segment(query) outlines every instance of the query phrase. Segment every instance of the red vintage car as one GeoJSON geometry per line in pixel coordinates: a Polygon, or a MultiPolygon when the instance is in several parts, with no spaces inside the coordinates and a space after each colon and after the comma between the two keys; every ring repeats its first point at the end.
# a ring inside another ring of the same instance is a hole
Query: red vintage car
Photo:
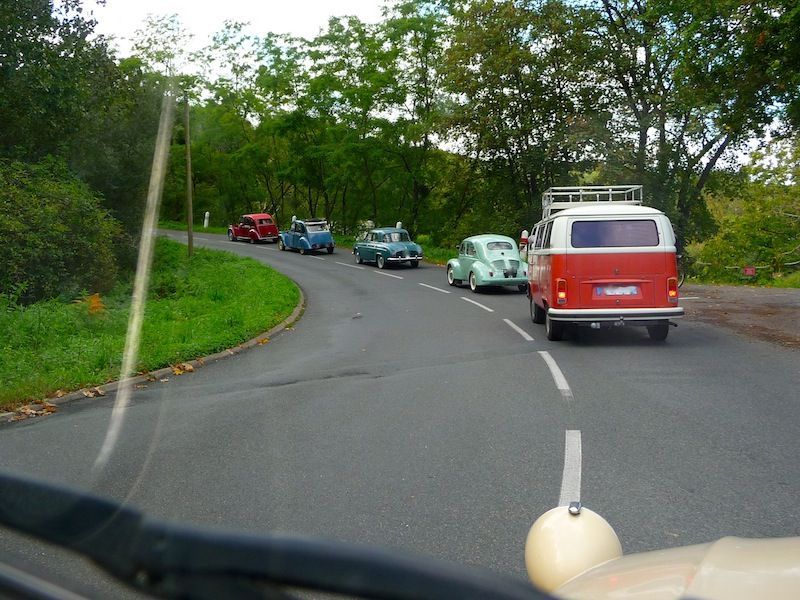
{"type": "Polygon", "coordinates": [[[267,242],[276,242],[279,238],[279,230],[271,215],[266,213],[257,213],[255,214],[246,214],[241,217],[239,223],[229,225],[227,234],[230,241],[249,241],[250,243],[267,242]]]}

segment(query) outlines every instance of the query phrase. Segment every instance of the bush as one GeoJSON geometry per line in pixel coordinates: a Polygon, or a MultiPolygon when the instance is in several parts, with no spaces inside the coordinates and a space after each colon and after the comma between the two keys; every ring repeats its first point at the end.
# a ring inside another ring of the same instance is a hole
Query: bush
{"type": "Polygon", "coordinates": [[[83,291],[106,292],[116,284],[118,269],[113,249],[122,234],[121,226],[100,205],[100,201],[85,185],[70,174],[62,163],[52,160],[33,165],[0,160],[0,266],[0,294],[23,304],[60,296],[72,297],[83,291]]]}

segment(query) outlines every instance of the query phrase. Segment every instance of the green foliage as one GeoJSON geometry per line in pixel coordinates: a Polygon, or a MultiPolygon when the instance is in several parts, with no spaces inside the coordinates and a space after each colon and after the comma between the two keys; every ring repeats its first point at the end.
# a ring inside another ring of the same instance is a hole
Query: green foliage
{"type": "Polygon", "coordinates": [[[49,161],[34,165],[0,160],[0,236],[4,240],[0,247],[0,293],[18,302],[27,303],[59,296],[72,298],[82,290],[93,292],[110,290],[116,282],[117,272],[114,247],[122,232],[119,224],[102,208],[98,199],[87,186],[70,175],[63,163],[49,161]]]}
{"type": "MultiPolygon", "coordinates": [[[[298,288],[288,279],[256,261],[238,258],[226,253],[197,249],[192,259],[186,258],[185,246],[159,238],[157,244],[137,370],[146,371],[181,362],[234,346],[276,325],[289,315],[299,300],[298,288]],[[231,285],[245,280],[249,285],[231,285]]],[[[119,376],[129,313],[131,286],[127,283],[118,285],[108,296],[101,297],[105,310],[92,314],[86,302],[72,303],[50,300],[23,307],[12,303],[0,295],[0,378],[4,383],[0,392],[0,410],[9,409],[24,401],[40,399],[58,390],[66,391],[104,383],[119,376]]]]}
{"type": "Polygon", "coordinates": [[[81,0],[63,0],[56,3],[37,0],[16,0],[0,3],[0,155],[35,161],[47,155],[60,153],[63,146],[94,117],[94,111],[101,108],[114,90],[107,82],[115,67],[102,37],[93,37],[94,22],[83,17],[81,0]]]}
{"type": "Polygon", "coordinates": [[[707,280],[723,282],[736,282],[744,280],[741,269],[745,266],[757,267],[757,276],[745,280],[761,284],[779,284],[788,277],[789,282],[796,280],[796,275],[791,273],[800,266],[800,185],[797,180],[800,175],[800,145],[796,144],[775,151],[779,158],[777,166],[769,167],[756,165],[745,172],[750,177],[742,181],[738,188],[721,188],[721,192],[709,198],[709,205],[717,222],[718,230],[716,234],[691,249],[696,259],[695,269],[698,275],[707,280]]]}

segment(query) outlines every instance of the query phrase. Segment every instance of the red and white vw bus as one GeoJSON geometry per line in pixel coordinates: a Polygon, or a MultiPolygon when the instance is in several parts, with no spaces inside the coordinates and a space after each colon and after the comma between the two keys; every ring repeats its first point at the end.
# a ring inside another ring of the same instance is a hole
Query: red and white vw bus
{"type": "Polygon", "coordinates": [[[543,195],[543,218],[531,230],[528,246],[528,293],[532,322],[545,324],[547,339],[560,340],[567,324],[587,325],[596,328],[615,325],[644,325],[653,340],[666,340],[671,319],[682,317],[685,311],[678,304],[678,290],[675,237],[670,221],[661,211],[642,205],[642,185],[628,186],[595,186],[550,188],[543,195]]]}

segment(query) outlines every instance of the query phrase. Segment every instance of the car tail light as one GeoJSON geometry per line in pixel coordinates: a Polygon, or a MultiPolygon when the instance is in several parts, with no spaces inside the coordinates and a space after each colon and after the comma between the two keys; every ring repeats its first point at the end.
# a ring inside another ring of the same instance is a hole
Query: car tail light
{"type": "Polygon", "coordinates": [[[667,278],[667,290],[668,300],[671,302],[678,302],[678,285],[677,278],[673,277],[667,278]]]}
{"type": "Polygon", "coordinates": [[[567,304],[567,283],[565,279],[559,278],[556,281],[556,295],[558,304],[567,304]]]}

